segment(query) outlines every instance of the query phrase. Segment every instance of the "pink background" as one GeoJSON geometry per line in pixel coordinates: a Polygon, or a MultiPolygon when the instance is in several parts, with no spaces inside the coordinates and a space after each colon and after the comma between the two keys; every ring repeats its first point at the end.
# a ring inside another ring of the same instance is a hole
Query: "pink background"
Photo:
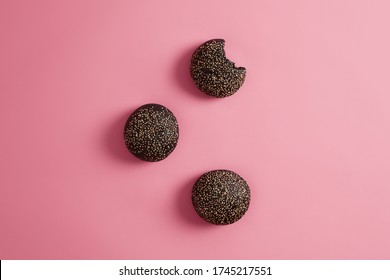
{"type": "Polygon", "coordinates": [[[0,259],[390,259],[390,77],[389,0],[354,0],[180,1],[28,1],[2,0],[0,4],[0,176],[0,259]],[[192,185],[202,173],[219,167],[234,170],[246,179],[252,190],[252,201],[247,214],[236,224],[224,227],[209,225],[199,218],[193,210],[190,197],[192,185]],[[149,102],[162,103],[174,112],[180,124],[180,139],[176,150],[164,161],[157,163],[141,162],[127,152],[122,137],[125,120],[136,107],[149,102]],[[206,97],[195,88],[189,75],[189,61],[192,53],[199,44],[211,38],[225,38],[227,56],[239,66],[247,67],[247,80],[234,96],[222,100],[206,97]]]}

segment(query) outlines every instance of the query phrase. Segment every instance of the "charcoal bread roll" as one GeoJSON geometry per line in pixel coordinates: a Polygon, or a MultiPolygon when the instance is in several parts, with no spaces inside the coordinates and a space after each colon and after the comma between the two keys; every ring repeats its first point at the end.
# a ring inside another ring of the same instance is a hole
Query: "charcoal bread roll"
{"type": "Polygon", "coordinates": [[[134,111],[127,120],[124,130],[124,141],[127,148],[133,155],[142,160],[152,162],[160,161],[166,158],[175,148],[177,144],[179,136],[179,129],[177,119],[170,110],[163,106],[158,104],[145,104],[134,111]]]}
{"type": "Polygon", "coordinates": [[[213,170],[202,175],[195,183],[192,190],[192,203],[198,215],[206,221],[213,224],[220,225],[226,225],[231,224],[237,221],[245,214],[248,209],[250,201],[250,190],[248,185],[244,179],[235,172],[227,170],[213,170]]]}
{"type": "Polygon", "coordinates": [[[246,69],[243,67],[235,67],[235,64],[226,58],[224,48],[225,44],[225,40],[221,39],[213,39],[204,43],[196,49],[192,56],[190,68],[191,77],[198,88],[204,93],[213,97],[222,98],[233,95],[243,84],[246,76],[246,69]]]}

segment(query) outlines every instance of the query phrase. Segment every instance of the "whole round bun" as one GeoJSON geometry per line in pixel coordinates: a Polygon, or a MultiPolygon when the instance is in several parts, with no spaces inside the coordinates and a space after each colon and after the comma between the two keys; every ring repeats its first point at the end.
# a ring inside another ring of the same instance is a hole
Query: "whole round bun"
{"type": "Polygon", "coordinates": [[[235,64],[226,58],[224,48],[225,40],[221,39],[213,39],[204,43],[198,47],[192,56],[190,70],[192,78],[197,87],[204,93],[213,97],[222,98],[230,96],[236,92],[241,87],[245,80],[246,70],[244,67],[235,67],[235,64]]]}
{"type": "Polygon", "coordinates": [[[235,172],[227,170],[213,170],[204,174],[198,179],[193,187],[192,194],[192,202],[197,214],[207,222],[218,225],[226,225],[231,224],[241,219],[248,209],[250,201],[250,188],[244,179],[235,172]]]}
{"type": "Polygon", "coordinates": [[[165,159],[175,148],[177,144],[179,135],[179,129],[177,119],[170,110],[163,106],[158,104],[147,104],[140,107],[133,112],[128,119],[125,125],[124,132],[124,141],[127,148],[133,155],[142,160],[152,162],[156,162],[165,159]]]}

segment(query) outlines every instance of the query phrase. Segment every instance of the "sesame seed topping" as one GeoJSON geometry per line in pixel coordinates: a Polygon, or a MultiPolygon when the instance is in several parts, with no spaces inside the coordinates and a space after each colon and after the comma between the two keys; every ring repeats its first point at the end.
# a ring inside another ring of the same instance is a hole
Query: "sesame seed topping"
{"type": "Polygon", "coordinates": [[[145,161],[155,162],[165,159],[175,148],[177,144],[179,135],[179,130],[177,120],[171,111],[162,105],[156,104],[146,104],[135,110],[127,120],[124,131],[124,141],[126,146],[131,153],[138,158],[145,161]]]}
{"type": "Polygon", "coordinates": [[[234,63],[226,58],[224,49],[225,41],[222,39],[213,39],[202,44],[194,53],[191,60],[190,72],[193,80],[198,88],[204,93],[213,97],[222,98],[230,96],[236,92],[241,87],[245,80],[246,74],[246,69],[242,67],[235,67],[234,63]]]}
{"type": "Polygon", "coordinates": [[[249,207],[250,199],[250,190],[248,185],[244,179],[235,172],[227,170],[215,170],[203,174],[197,181],[193,187],[192,194],[192,203],[198,215],[206,221],[213,224],[220,225],[226,225],[231,224],[239,220],[245,214],[249,207]]]}

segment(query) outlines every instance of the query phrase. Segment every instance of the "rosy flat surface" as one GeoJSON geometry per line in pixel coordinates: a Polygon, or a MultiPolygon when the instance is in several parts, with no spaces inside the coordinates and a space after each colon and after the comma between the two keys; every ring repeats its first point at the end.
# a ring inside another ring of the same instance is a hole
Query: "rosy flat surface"
{"type": "Polygon", "coordinates": [[[30,1],[2,0],[0,7],[0,259],[375,259],[390,259],[390,74],[389,0],[349,0],[189,1],[30,1]],[[221,227],[206,224],[194,213],[190,197],[192,185],[203,172],[220,168],[231,169],[246,179],[252,190],[252,201],[247,213],[237,224],[221,227]],[[125,120],[136,107],[149,102],[162,103],[174,112],[180,124],[180,139],[176,150],[164,161],[157,163],[141,162],[128,153],[123,143],[122,133],[125,120]],[[227,56],[239,66],[247,67],[247,78],[243,87],[233,96],[222,100],[209,98],[198,91],[191,81],[188,68],[191,54],[200,43],[213,38],[225,38],[227,56]]]}

